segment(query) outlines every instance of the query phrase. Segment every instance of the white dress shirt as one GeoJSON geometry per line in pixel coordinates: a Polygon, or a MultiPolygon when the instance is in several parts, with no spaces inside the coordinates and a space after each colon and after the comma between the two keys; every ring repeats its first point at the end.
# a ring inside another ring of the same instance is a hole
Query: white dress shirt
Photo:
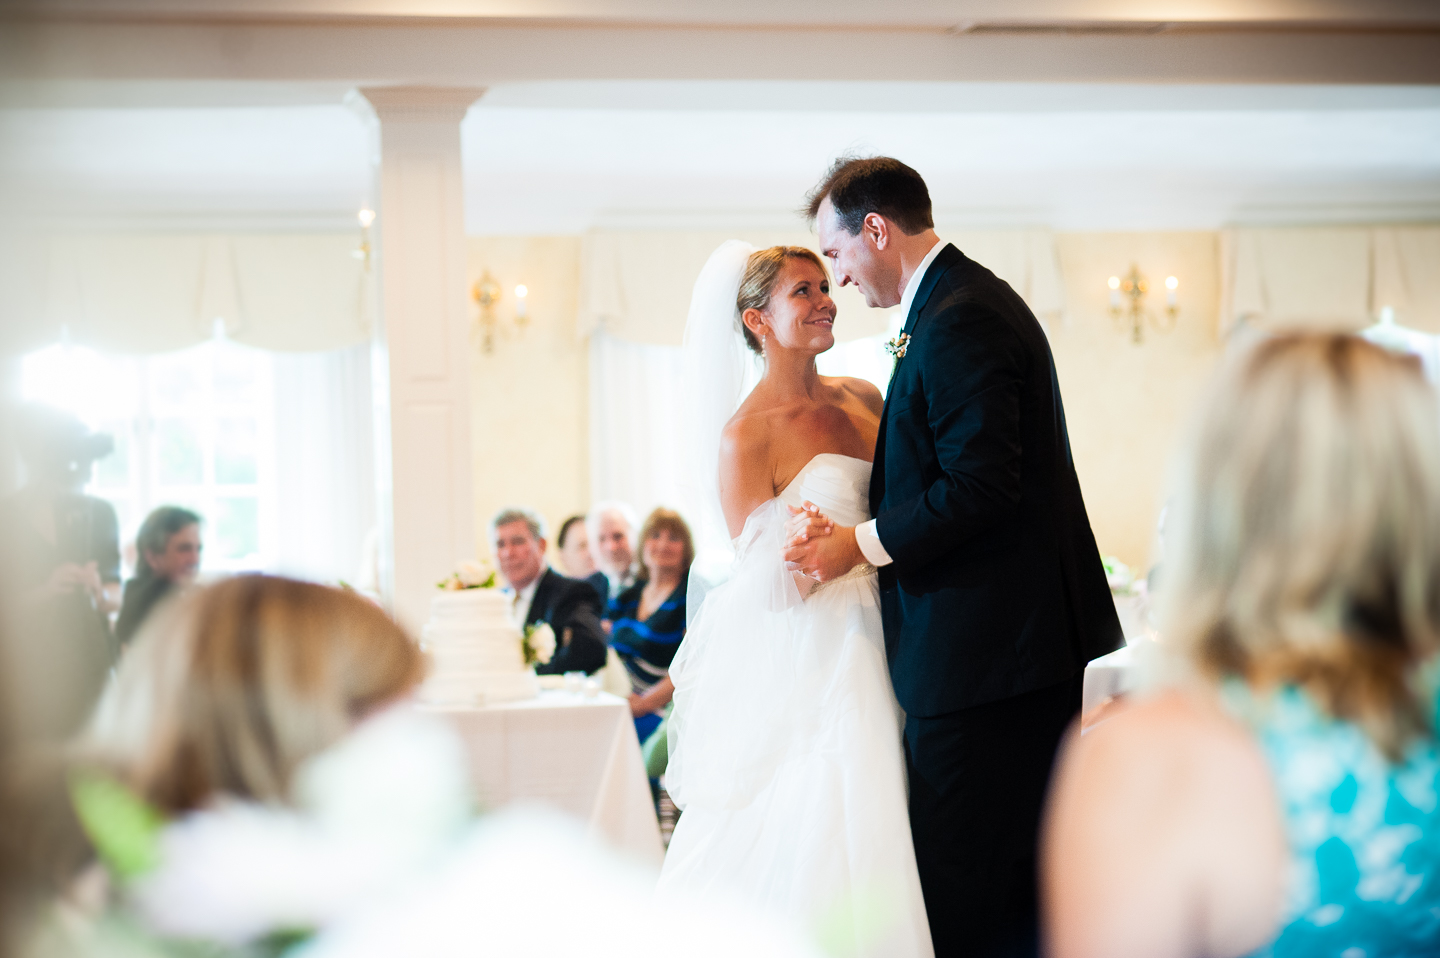
{"type": "MultiPolygon", "coordinates": [[[[857,545],[867,561],[877,567],[890,564],[893,560],[881,542],[878,535],[876,519],[871,519],[855,528],[857,545]]],[[[909,325],[910,313],[918,288],[927,272],[940,252],[946,244],[944,240],[939,240],[927,253],[909,279],[902,296],[901,311],[905,319],[905,325],[909,325]]]]}
{"type": "Polygon", "coordinates": [[[636,579],[632,570],[627,569],[622,577],[612,577],[609,573],[605,573],[609,591],[607,601],[617,598],[620,593],[634,584],[636,579]]]}
{"type": "Polygon", "coordinates": [[[517,626],[522,628],[529,616],[530,610],[539,582],[549,568],[548,564],[542,566],[540,573],[525,587],[514,592],[512,600],[512,616],[517,626]]]}

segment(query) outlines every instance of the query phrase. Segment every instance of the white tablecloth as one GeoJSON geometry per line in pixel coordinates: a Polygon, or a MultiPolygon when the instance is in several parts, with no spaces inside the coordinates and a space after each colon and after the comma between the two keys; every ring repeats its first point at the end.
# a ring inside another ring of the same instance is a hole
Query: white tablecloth
{"type": "Polygon", "coordinates": [[[1136,685],[1136,649],[1153,640],[1153,629],[1150,622],[1150,604],[1147,597],[1140,595],[1115,595],[1113,598],[1127,645],[1107,655],[1090,662],[1085,671],[1082,704],[1082,715],[1099,705],[1108,697],[1133,690],[1136,685]]]}
{"type": "Polygon", "coordinates": [[[664,856],[658,825],[628,702],[603,692],[594,697],[549,689],[533,700],[480,708],[425,708],[451,722],[465,741],[478,801],[488,809],[519,801],[546,803],[588,823],[592,835],[657,867],[664,856]]]}
{"type": "Polygon", "coordinates": [[[1133,690],[1135,683],[1135,646],[1126,646],[1090,662],[1085,670],[1082,699],[1082,716],[1099,705],[1108,697],[1133,690]]]}

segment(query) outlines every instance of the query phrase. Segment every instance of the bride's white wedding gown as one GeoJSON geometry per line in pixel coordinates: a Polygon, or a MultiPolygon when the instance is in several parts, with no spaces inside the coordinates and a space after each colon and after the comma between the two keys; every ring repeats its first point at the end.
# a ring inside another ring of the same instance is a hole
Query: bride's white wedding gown
{"type": "Polygon", "coordinates": [[[808,499],[839,524],[853,526],[868,519],[870,462],[824,453],[812,459],[781,494],[752,513],[735,543],[737,555],[730,579],[706,596],[670,669],[676,688],[666,788],[683,809],[666,856],[659,886],[742,898],[809,926],[835,955],[933,956],[909,827],[901,731],[903,720],[887,672],[875,570],[866,564],[803,595],[781,559],[787,508],[808,499]]]}

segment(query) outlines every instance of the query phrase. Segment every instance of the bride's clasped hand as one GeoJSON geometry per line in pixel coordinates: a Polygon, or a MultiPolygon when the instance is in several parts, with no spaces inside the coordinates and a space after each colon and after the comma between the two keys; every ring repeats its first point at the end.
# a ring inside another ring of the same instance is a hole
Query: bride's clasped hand
{"type": "Polygon", "coordinates": [[[854,540],[853,528],[840,527],[842,535],[849,533],[849,549],[843,539],[833,539],[837,527],[834,521],[812,502],[805,500],[798,506],[789,507],[790,517],[784,528],[785,546],[782,557],[787,564],[787,568],[820,582],[831,581],[865,560],[854,540]],[[821,542],[827,538],[833,538],[829,543],[821,542]]]}

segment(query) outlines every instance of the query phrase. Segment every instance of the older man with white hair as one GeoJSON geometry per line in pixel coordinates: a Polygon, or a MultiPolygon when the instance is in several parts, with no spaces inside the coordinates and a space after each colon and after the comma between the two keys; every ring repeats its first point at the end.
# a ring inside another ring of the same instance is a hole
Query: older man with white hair
{"type": "Polygon", "coordinates": [[[639,526],[638,516],[629,504],[615,500],[609,500],[596,504],[587,515],[586,524],[590,547],[598,571],[585,580],[590,583],[607,603],[636,581],[634,540],[639,526]]]}
{"type": "Polygon", "coordinates": [[[589,583],[564,577],[551,569],[545,559],[547,545],[543,520],[532,510],[510,507],[500,511],[491,522],[490,530],[496,561],[502,575],[512,591],[515,623],[527,626],[541,622],[549,624],[557,638],[557,649],[550,662],[537,667],[540,674],[558,674],[570,671],[595,672],[606,664],[607,644],[600,622],[605,603],[589,583]]]}

